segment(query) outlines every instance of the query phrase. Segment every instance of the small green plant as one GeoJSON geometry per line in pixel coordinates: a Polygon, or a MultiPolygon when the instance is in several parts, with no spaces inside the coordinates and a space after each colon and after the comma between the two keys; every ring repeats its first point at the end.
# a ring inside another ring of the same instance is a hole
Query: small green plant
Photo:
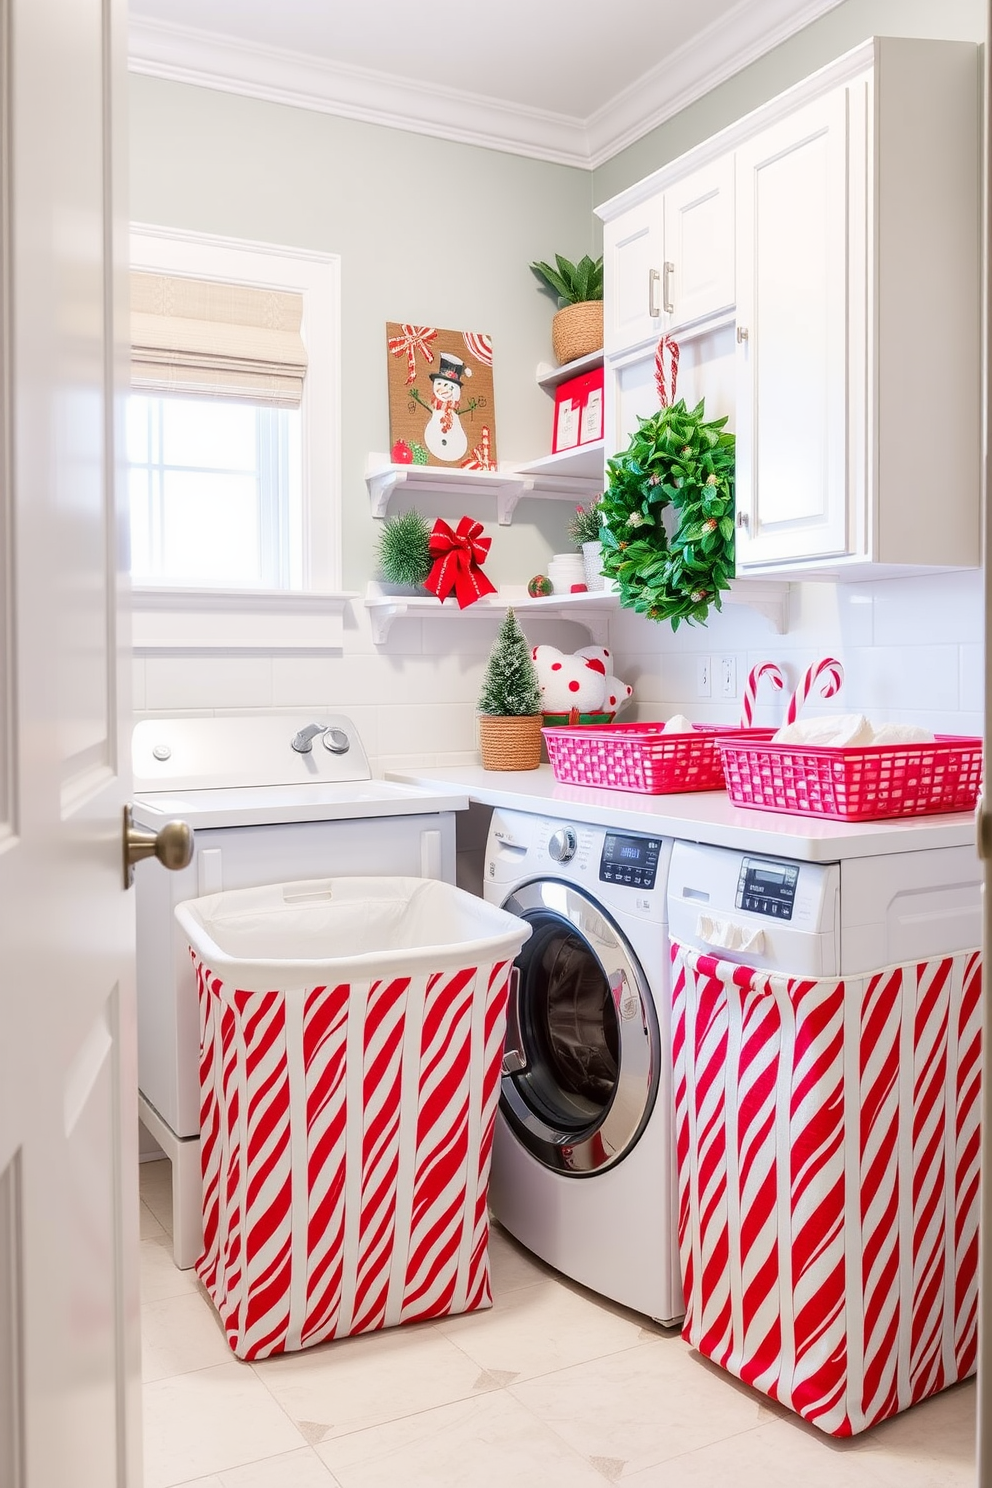
{"type": "Polygon", "coordinates": [[[386,520],[380,533],[378,545],[378,563],[383,576],[387,582],[405,586],[422,586],[430,573],[432,562],[429,546],[431,528],[425,518],[417,511],[412,510],[386,520]]]}
{"type": "Polygon", "coordinates": [[[576,547],[581,547],[584,543],[601,541],[601,502],[598,500],[587,507],[578,506],[568,522],[567,529],[570,537],[576,547]]]}
{"type": "Polygon", "coordinates": [[[676,631],[681,621],[704,623],[710,606],[721,609],[720,593],[729,589],[734,572],[734,497],[735,437],[724,430],[727,418],[706,421],[703,401],[690,411],[682,399],[648,418],[641,418],[625,452],[607,461],[608,484],[601,503],[604,574],[618,581],[621,604],[662,622],[668,620],[676,631]],[[669,539],[663,515],[669,505],[677,514],[677,526],[669,539]]]}
{"type": "Polygon", "coordinates": [[[478,712],[494,716],[531,717],[542,711],[538,679],[531,655],[531,648],[517,621],[514,611],[509,608],[490,653],[478,703],[478,712]]]}
{"type": "Polygon", "coordinates": [[[556,268],[545,262],[534,262],[530,266],[558,296],[560,306],[603,299],[603,256],[595,260],[586,254],[575,265],[560,255],[555,254],[556,268]]]}

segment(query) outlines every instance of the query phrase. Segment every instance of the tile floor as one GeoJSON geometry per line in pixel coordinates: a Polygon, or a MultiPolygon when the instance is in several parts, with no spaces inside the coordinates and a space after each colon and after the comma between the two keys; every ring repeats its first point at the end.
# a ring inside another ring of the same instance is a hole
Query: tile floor
{"type": "Polygon", "coordinates": [[[337,1342],[250,1366],[233,1358],[196,1275],[174,1269],[169,1246],[171,1219],[168,1163],[142,1165],[145,1488],[601,1488],[605,1481],[635,1488],[770,1488],[800,1482],[803,1488],[974,1488],[974,1382],[967,1382],[849,1442],[831,1441],[700,1359],[676,1335],[561,1279],[496,1229],[492,1243],[494,1309],[337,1342]]]}

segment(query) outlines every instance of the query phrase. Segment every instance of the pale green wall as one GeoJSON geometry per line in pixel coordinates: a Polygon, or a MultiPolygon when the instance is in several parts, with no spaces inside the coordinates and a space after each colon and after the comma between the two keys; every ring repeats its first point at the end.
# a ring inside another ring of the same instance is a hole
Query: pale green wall
{"type": "MultiPolygon", "coordinates": [[[[230,94],[134,75],[130,93],[131,217],[135,221],[338,253],[342,260],[342,306],[344,577],[346,587],[361,589],[372,574],[375,533],[363,478],[367,452],[388,448],[384,322],[392,320],[489,331],[493,336],[497,426],[500,460],[522,460],[550,452],[552,400],[534,382],[538,361],[553,361],[549,338],[554,305],[527,266],[558,251],[579,257],[595,241],[590,172],[230,94]]],[[[496,528],[495,513],[485,526],[494,539],[490,568],[497,580],[525,582],[544,553],[561,548],[568,509],[565,503],[523,503],[511,528],[496,528]]]]}
{"type": "Polygon", "coordinates": [[[874,35],[925,37],[982,42],[986,31],[986,0],[847,0],[613,158],[594,172],[593,201],[600,204],[666,164],[874,35]]]}

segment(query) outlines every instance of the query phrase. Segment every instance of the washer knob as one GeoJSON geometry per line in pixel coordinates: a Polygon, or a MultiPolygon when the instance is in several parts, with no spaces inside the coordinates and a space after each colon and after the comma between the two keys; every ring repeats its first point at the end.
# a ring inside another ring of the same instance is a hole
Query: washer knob
{"type": "Polygon", "coordinates": [[[322,741],[325,749],[336,754],[343,754],[349,751],[350,745],[349,735],[343,729],[332,727],[325,730],[322,741]]]}
{"type": "Polygon", "coordinates": [[[548,841],[548,853],[553,860],[560,863],[567,863],[574,857],[577,849],[577,838],[573,827],[562,827],[554,832],[548,841]]]}

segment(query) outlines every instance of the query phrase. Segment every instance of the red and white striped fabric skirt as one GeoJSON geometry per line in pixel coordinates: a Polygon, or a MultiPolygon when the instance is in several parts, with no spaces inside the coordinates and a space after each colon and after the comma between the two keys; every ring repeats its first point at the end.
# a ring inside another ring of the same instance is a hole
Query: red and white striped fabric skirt
{"type": "Polygon", "coordinates": [[[686,1303],[683,1338],[711,1360],[832,1435],[850,1436],[973,1373],[976,1368],[981,1054],[981,956],[977,950],[847,978],[805,979],[762,972],[673,944],[673,997],[679,1248],[686,1303]]]}
{"type": "Polygon", "coordinates": [[[350,1334],[490,1306],[487,1192],[511,961],[396,979],[263,992],[224,985],[194,953],[200,1008],[201,1157],[204,1188],[204,1251],[195,1269],[215,1304],[235,1354],[254,1360],[350,1334]]]}

